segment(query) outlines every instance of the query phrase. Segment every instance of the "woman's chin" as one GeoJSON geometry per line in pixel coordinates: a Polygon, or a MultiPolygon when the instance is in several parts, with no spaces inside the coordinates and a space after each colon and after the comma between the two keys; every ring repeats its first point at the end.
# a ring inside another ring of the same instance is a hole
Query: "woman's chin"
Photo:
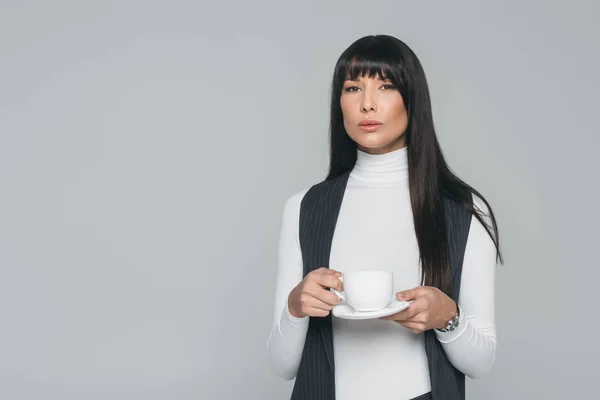
{"type": "Polygon", "coordinates": [[[355,140],[359,149],[366,152],[373,153],[383,153],[387,152],[404,147],[405,145],[404,143],[396,140],[390,140],[386,138],[378,137],[376,135],[368,134],[355,140]]]}

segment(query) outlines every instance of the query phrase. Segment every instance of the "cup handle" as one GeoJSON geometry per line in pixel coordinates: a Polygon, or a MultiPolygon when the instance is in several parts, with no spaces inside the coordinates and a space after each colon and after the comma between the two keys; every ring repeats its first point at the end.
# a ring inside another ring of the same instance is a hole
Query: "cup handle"
{"type": "MultiPolygon", "coordinates": [[[[332,288],[330,288],[330,290],[343,300],[346,300],[345,293],[343,292],[344,291],[340,292],[332,288]]],[[[338,278],[343,282],[343,276],[341,277],[338,278]]]]}

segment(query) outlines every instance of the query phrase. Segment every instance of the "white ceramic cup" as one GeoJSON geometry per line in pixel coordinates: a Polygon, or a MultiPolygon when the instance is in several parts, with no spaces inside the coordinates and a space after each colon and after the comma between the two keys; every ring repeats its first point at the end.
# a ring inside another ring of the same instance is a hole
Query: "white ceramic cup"
{"type": "Polygon", "coordinates": [[[382,309],[391,302],[394,288],[393,273],[385,271],[357,271],[344,273],[340,279],[343,283],[344,291],[340,292],[334,289],[330,289],[345,301],[355,310],[360,312],[375,311],[382,309]]]}

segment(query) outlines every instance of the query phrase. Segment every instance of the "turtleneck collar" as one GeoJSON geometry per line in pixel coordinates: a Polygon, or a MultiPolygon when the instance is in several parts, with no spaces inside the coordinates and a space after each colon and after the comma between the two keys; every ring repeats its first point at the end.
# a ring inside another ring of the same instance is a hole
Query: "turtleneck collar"
{"type": "Polygon", "coordinates": [[[357,149],[357,159],[355,165],[350,173],[350,177],[370,185],[386,185],[403,184],[408,178],[407,146],[406,147],[382,154],[371,154],[357,149]]]}

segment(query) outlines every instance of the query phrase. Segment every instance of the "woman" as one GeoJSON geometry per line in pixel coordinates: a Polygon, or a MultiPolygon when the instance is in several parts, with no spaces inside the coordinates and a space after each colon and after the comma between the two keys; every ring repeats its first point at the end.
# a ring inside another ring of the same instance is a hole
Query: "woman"
{"type": "Polygon", "coordinates": [[[495,265],[502,262],[495,218],[488,203],[481,194],[454,175],[445,162],[434,129],[428,86],[420,61],[407,45],[394,37],[379,35],[360,38],[341,55],[335,67],[332,85],[330,127],[330,169],[325,181],[290,196],[285,203],[280,241],[274,324],[267,343],[272,369],[285,380],[296,379],[292,396],[296,399],[464,399],[464,375],[475,378],[489,371],[495,359],[496,339],[494,308],[495,265]],[[388,317],[356,321],[332,317],[331,311],[341,300],[330,289],[343,290],[340,276],[349,271],[379,270],[392,271],[398,300],[413,301],[408,308],[388,317]]]}

